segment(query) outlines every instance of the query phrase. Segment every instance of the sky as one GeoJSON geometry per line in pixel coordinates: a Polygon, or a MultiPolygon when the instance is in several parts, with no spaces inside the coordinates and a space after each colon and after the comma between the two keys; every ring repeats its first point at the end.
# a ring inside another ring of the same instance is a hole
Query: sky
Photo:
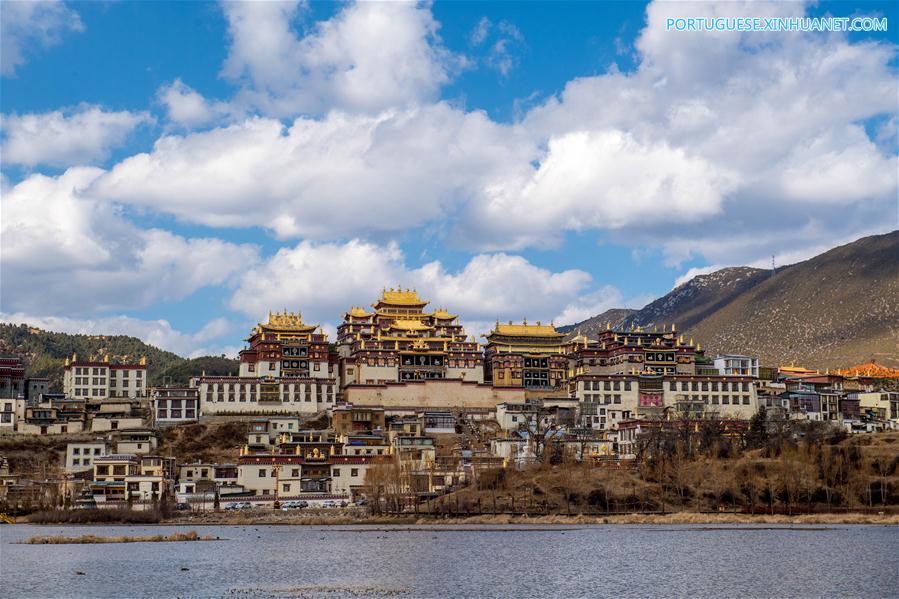
{"type": "Polygon", "coordinates": [[[895,2],[549,2],[12,2],[0,5],[0,319],[65,332],[132,335],[181,355],[236,354],[251,328],[272,310],[297,311],[332,335],[347,308],[370,305],[385,287],[415,288],[423,298],[458,315],[470,334],[485,334],[497,319],[570,324],[614,307],[639,308],[693,276],[727,266],[791,264],[855,239],[899,228],[899,162],[897,158],[899,9],[895,2]],[[867,16],[888,18],[887,32],[666,32],[668,17],[719,17],[867,16]]]}

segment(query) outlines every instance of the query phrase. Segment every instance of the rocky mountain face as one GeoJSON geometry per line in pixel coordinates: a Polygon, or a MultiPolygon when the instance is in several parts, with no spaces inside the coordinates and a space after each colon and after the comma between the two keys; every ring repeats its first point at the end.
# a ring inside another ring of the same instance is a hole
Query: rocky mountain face
{"type": "MultiPolygon", "coordinates": [[[[799,263],[772,271],[745,267],[724,269],[696,277],[643,308],[628,315],[621,322],[621,326],[667,327],[676,322],[679,330],[701,342],[708,356],[726,352],[758,355],[766,366],[793,363],[809,367],[828,368],[845,367],[873,360],[886,366],[899,367],[899,230],[888,234],[864,238],[799,263]]],[[[585,327],[603,314],[570,327],[585,327]]]]}
{"type": "Polygon", "coordinates": [[[590,336],[601,330],[605,330],[610,321],[613,328],[620,327],[628,317],[635,313],[637,310],[622,308],[613,308],[579,323],[572,325],[557,327],[560,332],[568,333],[573,336],[579,332],[585,335],[590,336]]]}

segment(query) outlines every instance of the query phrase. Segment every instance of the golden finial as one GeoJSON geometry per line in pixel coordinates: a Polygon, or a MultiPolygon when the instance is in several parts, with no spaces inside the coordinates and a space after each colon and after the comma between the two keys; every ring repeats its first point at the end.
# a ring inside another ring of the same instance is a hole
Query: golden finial
{"type": "Polygon", "coordinates": [[[671,327],[671,331],[674,332],[676,332],[676,324],[674,323],[672,323],[671,327]]]}
{"type": "Polygon", "coordinates": [[[612,325],[611,321],[608,321],[606,326],[606,330],[611,330],[612,326],[612,325]]]}
{"type": "Polygon", "coordinates": [[[146,366],[147,364],[147,360],[145,356],[141,358],[139,364],[142,366],[146,366]]]}

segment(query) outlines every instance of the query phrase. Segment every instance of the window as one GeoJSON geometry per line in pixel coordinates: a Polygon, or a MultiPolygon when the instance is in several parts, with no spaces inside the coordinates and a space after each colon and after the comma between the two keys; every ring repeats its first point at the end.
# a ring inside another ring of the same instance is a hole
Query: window
{"type": "Polygon", "coordinates": [[[76,447],[72,450],[73,455],[80,455],[80,448],[76,447]]]}
{"type": "Polygon", "coordinates": [[[74,466],[80,465],[80,458],[73,458],[72,463],[74,466]]]}
{"type": "Polygon", "coordinates": [[[340,472],[339,468],[333,468],[332,472],[332,476],[334,477],[338,477],[340,476],[340,472]]]}
{"type": "Polygon", "coordinates": [[[282,492],[284,492],[286,493],[290,491],[290,484],[282,484],[282,492]]]}
{"type": "Polygon", "coordinates": [[[299,469],[292,469],[292,477],[296,477],[295,478],[300,476],[300,472],[299,469]]]}
{"type": "Polygon", "coordinates": [[[358,477],[358,469],[356,468],[352,468],[351,471],[351,477],[358,477]]]}
{"type": "Polygon", "coordinates": [[[266,469],[259,469],[258,474],[259,477],[262,478],[266,477],[266,469]]]}
{"type": "Polygon", "coordinates": [[[96,455],[101,455],[101,448],[94,448],[93,452],[95,456],[96,455]]]}

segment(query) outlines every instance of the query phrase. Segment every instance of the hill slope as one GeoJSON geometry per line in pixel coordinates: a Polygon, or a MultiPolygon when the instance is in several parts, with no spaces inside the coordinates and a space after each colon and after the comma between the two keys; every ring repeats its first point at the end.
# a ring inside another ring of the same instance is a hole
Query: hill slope
{"type": "Polygon", "coordinates": [[[579,323],[572,325],[557,327],[560,332],[569,333],[573,334],[579,331],[583,334],[588,336],[592,335],[601,330],[605,330],[610,321],[613,327],[619,327],[628,317],[637,312],[636,310],[624,308],[613,308],[579,323]]]}
{"type": "Polygon", "coordinates": [[[121,335],[90,335],[49,332],[26,325],[0,324],[0,353],[15,353],[25,357],[27,377],[46,377],[50,379],[52,389],[61,391],[64,361],[74,353],[83,358],[97,357],[109,355],[111,361],[136,361],[143,357],[147,358],[149,373],[149,384],[154,385],[161,384],[165,376],[174,383],[186,383],[189,376],[199,374],[204,370],[209,374],[221,374],[236,373],[238,368],[237,360],[214,357],[187,359],[145,343],[138,338],[121,335]]]}
{"type": "MultiPolygon", "coordinates": [[[[719,352],[736,352],[758,355],[764,364],[773,365],[793,362],[811,367],[844,367],[872,360],[895,368],[899,364],[899,230],[888,234],[863,238],[805,261],[780,269],[772,276],[771,271],[744,267],[724,269],[694,278],[624,319],[621,324],[668,327],[674,321],[680,330],[700,341],[709,355],[719,352]]],[[[576,328],[595,319],[570,327],[576,328]]]]}

